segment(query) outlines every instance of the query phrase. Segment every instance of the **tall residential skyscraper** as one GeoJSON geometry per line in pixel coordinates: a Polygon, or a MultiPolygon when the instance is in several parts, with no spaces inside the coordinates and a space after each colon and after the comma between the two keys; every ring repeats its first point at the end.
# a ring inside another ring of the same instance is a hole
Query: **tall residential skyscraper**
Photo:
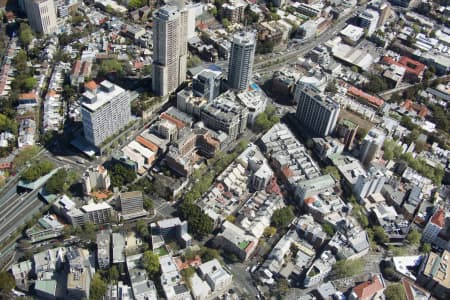
{"type": "Polygon", "coordinates": [[[176,90],[179,85],[186,80],[187,52],[187,29],[188,13],[180,3],[179,7],[172,5],[166,5],[157,10],[153,15],[153,70],[152,85],[153,91],[156,95],[163,96],[167,95],[176,90]]]}
{"type": "Polygon", "coordinates": [[[329,97],[322,95],[318,89],[309,85],[297,85],[294,97],[296,102],[298,103],[296,114],[298,121],[313,133],[318,136],[324,137],[330,135],[333,131],[337,121],[340,109],[339,104],[329,97]]]}
{"type": "Polygon", "coordinates": [[[100,145],[110,136],[118,132],[129,123],[131,118],[130,93],[118,86],[104,79],[98,87],[94,81],[88,82],[85,86],[87,90],[82,96],[81,112],[85,139],[96,146],[100,145]]]}
{"type": "Polygon", "coordinates": [[[25,12],[27,16],[31,28],[37,32],[45,34],[51,34],[57,31],[58,28],[57,23],[56,9],[55,8],[54,0],[24,0],[23,4],[25,12]]]}
{"type": "Polygon", "coordinates": [[[228,76],[228,83],[229,87],[234,89],[243,90],[247,89],[251,79],[252,75],[252,71],[255,52],[256,44],[255,34],[252,32],[242,32],[234,34],[233,38],[229,63],[228,76]]]}

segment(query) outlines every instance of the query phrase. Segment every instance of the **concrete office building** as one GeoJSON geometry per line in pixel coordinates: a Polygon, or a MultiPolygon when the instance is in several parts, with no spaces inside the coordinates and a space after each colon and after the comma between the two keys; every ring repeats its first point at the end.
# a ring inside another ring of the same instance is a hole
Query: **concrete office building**
{"type": "Polygon", "coordinates": [[[155,94],[161,96],[165,96],[176,90],[181,83],[185,81],[186,77],[187,57],[187,42],[188,12],[180,3],[179,7],[172,5],[165,5],[153,13],[153,62],[152,89],[155,94]]]}
{"type": "Polygon", "coordinates": [[[386,137],[383,131],[377,128],[372,128],[368,133],[362,142],[360,153],[360,160],[364,166],[368,166],[375,158],[379,153],[386,137]]]}
{"type": "Polygon", "coordinates": [[[87,91],[83,93],[81,111],[84,134],[87,141],[96,146],[100,146],[107,138],[117,133],[127,125],[130,121],[131,117],[130,96],[129,92],[114,84],[104,79],[99,86],[92,81],[86,84],[87,91]]]}
{"type": "Polygon", "coordinates": [[[143,193],[140,191],[134,191],[130,192],[125,192],[120,194],[120,201],[122,214],[122,218],[126,220],[142,217],[147,215],[147,211],[144,210],[143,201],[143,193]]]}
{"type": "Polygon", "coordinates": [[[251,32],[242,32],[234,34],[232,42],[231,53],[229,62],[228,75],[228,83],[229,87],[233,89],[244,90],[249,86],[250,81],[252,77],[252,71],[255,52],[256,46],[256,41],[255,34],[251,32]]]}
{"type": "Polygon", "coordinates": [[[206,126],[214,130],[224,132],[229,136],[229,140],[233,141],[241,134],[245,131],[249,112],[247,108],[239,104],[236,100],[236,96],[231,90],[218,97],[212,102],[201,108],[201,119],[206,126]]]}
{"type": "Polygon", "coordinates": [[[55,4],[53,0],[24,0],[23,3],[25,12],[28,18],[29,23],[32,29],[40,33],[47,34],[51,34],[56,32],[58,28],[57,25],[57,18],[56,13],[55,4]]]}
{"type": "Polygon", "coordinates": [[[378,22],[380,17],[379,13],[376,11],[371,9],[367,9],[367,10],[361,13],[358,17],[359,25],[362,27],[367,29],[367,35],[370,36],[375,32],[378,26],[378,22]]]}
{"type": "Polygon", "coordinates": [[[330,135],[334,130],[339,114],[340,109],[339,104],[332,99],[333,98],[323,96],[317,88],[308,85],[306,86],[297,86],[294,97],[296,102],[298,103],[296,114],[296,119],[316,136],[324,137],[330,135]]]}
{"type": "Polygon", "coordinates": [[[222,71],[214,71],[209,69],[205,69],[199,73],[194,76],[192,83],[192,89],[195,96],[204,97],[210,102],[220,94],[221,85],[222,77],[222,71]]]}

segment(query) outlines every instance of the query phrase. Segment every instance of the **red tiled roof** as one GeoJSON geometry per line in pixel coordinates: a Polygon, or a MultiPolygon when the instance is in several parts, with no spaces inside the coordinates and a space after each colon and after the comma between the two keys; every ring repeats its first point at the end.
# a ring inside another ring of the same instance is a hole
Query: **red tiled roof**
{"type": "Polygon", "coordinates": [[[136,141],[143,145],[145,147],[149,149],[154,152],[157,152],[159,148],[157,148],[159,147],[150,141],[141,136],[137,136],[136,139],[136,141]]]}
{"type": "Polygon", "coordinates": [[[88,82],[84,85],[86,89],[93,90],[95,90],[97,87],[97,83],[96,85],[95,81],[92,80],[88,82]]]}
{"type": "Polygon", "coordinates": [[[36,94],[32,92],[33,93],[23,93],[19,95],[19,100],[32,99],[36,99],[36,94]]]}
{"type": "Polygon", "coordinates": [[[409,99],[406,99],[400,106],[409,111],[413,111],[412,110],[416,111],[419,116],[423,118],[428,115],[429,111],[427,107],[424,105],[423,105],[416,103],[409,99]]]}
{"type": "Polygon", "coordinates": [[[71,74],[74,75],[78,75],[80,73],[81,65],[81,61],[79,60],[77,60],[73,66],[71,70],[71,74]]]}
{"type": "Polygon", "coordinates": [[[360,284],[353,288],[353,292],[357,295],[358,299],[363,300],[367,299],[371,299],[376,293],[384,289],[384,286],[382,282],[379,277],[381,275],[374,275],[371,279],[365,282],[360,284]]]}
{"type": "Polygon", "coordinates": [[[277,194],[282,195],[281,190],[279,186],[275,177],[272,177],[268,184],[266,188],[266,192],[272,194],[277,194]]]}
{"type": "Polygon", "coordinates": [[[375,96],[369,94],[353,86],[349,85],[347,92],[348,93],[356,97],[359,97],[365,100],[371,104],[379,108],[380,107],[384,104],[384,100],[375,96]]]}
{"type": "Polygon", "coordinates": [[[445,224],[445,213],[443,209],[439,209],[439,210],[435,212],[433,216],[431,217],[430,222],[431,222],[436,225],[442,228],[445,224]]]}
{"type": "Polygon", "coordinates": [[[293,172],[292,171],[289,167],[290,166],[283,166],[281,170],[283,174],[286,177],[284,178],[289,178],[293,176],[293,172]]]}
{"type": "Polygon", "coordinates": [[[0,169],[4,170],[5,169],[11,169],[12,167],[12,163],[8,162],[4,162],[6,163],[0,163],[0,169]]]}
{"type": "Polygon", "coordinates": [[[403,56],[398,60],[400,61],[395,61],[392,57],[386,56],[384,56],[382,60],[383,62],[387,64],[400,66],[404,68],[407,73],[412,74],[418,77],[419,77],[424,70],[426,66],[423,64],[417,61],[405,56],[403,56]]]}
{"type": "Polygon", "coordinates": [[[165,119],[175,124],[176,125],[178,130],[179,130],[185,127],[186,125],[181,121],[177,119],[172,116],[171,116],[164,112],[160,116],[161,119],[165,119]]]}
{"type": "Polygon", "coordinates": [[[404,278],[402,278],[401,281],[403,286],[405,290],[407,300],[413,300],[417,299],[415,298],[413,293],[413,289],[421,291],[421,292],[429,298],[430,294],[429,292],[423,289],[415,284],[411,280],[404,278]]]}

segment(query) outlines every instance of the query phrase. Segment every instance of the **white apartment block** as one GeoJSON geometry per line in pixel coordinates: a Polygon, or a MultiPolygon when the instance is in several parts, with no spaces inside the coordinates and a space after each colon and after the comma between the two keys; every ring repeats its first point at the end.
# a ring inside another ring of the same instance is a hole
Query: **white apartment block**
{"type": "Polygon", "coordinates": [[[53,0],[24,0],[24,9],[29,21],[31,28],[37,32],[45,34],[50,34],[55,33],[58,29],[56,12],[55,5],[53,0]]]}
{"type": "Polygon", "coordinates": [[[87,91],[83,93],[82,102],[82,106],[81,110],[84,135],[87,141],[96,146],[100,145],[109,137],[117,133],[129,123],[131,118],[130,97],[129,92],[114,84],[105,80],[98,86],[93,82],[86,83],[87,91]]]}
{"type": "Polygon", "coordinates": [[[101,164],[96,167],[91,167],[85,171],[82,177],[82,180],[85,193],[89,193],[93,190],[98,189],[107,190],[110,186],[110,178],[106,169],[101,164]]]}

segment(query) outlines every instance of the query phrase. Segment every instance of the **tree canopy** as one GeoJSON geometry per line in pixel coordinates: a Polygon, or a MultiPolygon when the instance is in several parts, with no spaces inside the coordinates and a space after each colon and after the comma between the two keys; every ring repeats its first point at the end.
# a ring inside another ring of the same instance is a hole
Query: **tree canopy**
{"type": "Polygon", "coordinates": [[[132,182],[136,179],[136,173],[131,169],[124,166],[120,163],[115,163],[109,170],[110,174],[111,184],[114,187],[121,187],[132,182]]]}
{"type": "Polygon", "coordinates": [[[421,234],[415,229],[411,229],[406,238],[409,243],[413,245],[419,245],[421,238],[421,234]]]}
{"type": "Polygon", "coordinates": [[[263,113],[261,113],[256,117],[253,128],[257,133],[266,131],[272,127],[272,126],[280,121],[279,117],[276,114],[276,109],[274,106],[270,105],[269,104],[263,113]]]}
{"type": "Polygon", "coordinates": [[[15,121],[15,120],[8,118],[9,117],[5,115],[0,113],[0,130],[1,132],[6,131],[16,134],[17,132],[17,124],[15,121]]]}
{"type": "Polygon", "coordinates": [[[327,166],[323,171],[324,174],[330,174],[335,180],[339,182],[341,179],[341,177],[338,169],[334,166],[327,166]]]}
{"type": "Polygon", "coordinates": [[[90,288],[89,299],[94,300],[99,300],[103,299],[107,289],[107,285],[102,279],[99,273],[95,273],[91,282],[90,288]]]}
{"type": "Polygon", "coordinates": [[[383,148],[383,152],[384,150],[383,157],[386,160],[390,160],[399,158],[403,150],[403,149],[400,144],[399,144],[395,141],[391,139],[387,139],[384,141],[383,148]]]}
{"type": "Polygon", "coordinates": [[[115,59],[107,59],[101,61],[99,69],[99,73],[102,77],[103,76],[110,73],[117,73],[121,76],[124,72],[124,67],[122,63],[119,60],[115,59]]]}
{"type": "Polygon", "coordinates": [[[386,298],[386,300],[405,300],[407,299],[406,295],[405,290],[402,284],[398,283],[390,285],[386,288],[386,289],[384,293],[386,298]]]}
{"type": "Polygon", "coordinates": [[[54,164],[52,162],[48,161],[41,161],[36,163],[35,163],[26,170],[22,175],[22,179],[31,182],[49,173],[54,168],[54,164]]]}
{"type": "Polygon", "coordinates": [[[27,48],[33,38],[33,32],[30,26],[26,23],[21,23],[19,29],[19,39],[23,47],[27,48]]]}
{"type": "Polygon", "coordinates": [[[203,212],[201,210],[198,206],[188,201],[184,201],[180,206],[179,210],[181,218],[188,221],[189,227],[189,231],[200,238],[209,234],[213,231],[214,227],[213,220],[203,212]]]}
{"type": "Polygon", "coordinates": [[[64,192],[64,193],[68,191],[71,185],[75,183],[78,177],[76,173],[72,171],[69,171],[69,172],[64,169],[60,169],[49,179],[45,185],[45,189],[48,193],[53,194],[59,194],[64,192]]]}
{"type": "Polygon", "coordinates": [[[374,237],[376,242],[380,244],[384,244],[388,242],[389,240],[389,239],[384,229],[380,226],[375,226],[373,229],[374,237]]]}
{"type": "Polygon", "coordinates": [[[149,250],[148,250],[146,251],[145,251],[142,257],[141,262],[143,267],[147,272],[149,277],[152,277],[159,272],[159,259],[158,255],[149,250]]]}
{"type": "Polygon", "coordinates": [[[290,207],[283,207],[285,208],[278,209],[274,211],[271,221],[274,227],[279,228],[286,227],[290,224],[294,217],[294,213],[290,207]]]}
{"type": "Polygon", "coordinates": [[[333,267],[333,270],[335,274],[338,278],[347,277],[362,273],[364,266],[364,261],[361,259],[354,259],[350,260],[341,260],[336,263],[333,267]]]}
{"type": "Polygon", "coordinates": [[[140,8],[146,5],[147,3],[147,1],[143,0],[131,0],[128,2],[128,6],[133,9],[140,8]]]}
{"type": "Polygon", "coordinates": [[[2,293],[6,293],[11,291],[11,290],[15,288],[15,281],[11,274],[5,271],[1,271],[3,272],[0,272],[0,290],[2,293]]]}

